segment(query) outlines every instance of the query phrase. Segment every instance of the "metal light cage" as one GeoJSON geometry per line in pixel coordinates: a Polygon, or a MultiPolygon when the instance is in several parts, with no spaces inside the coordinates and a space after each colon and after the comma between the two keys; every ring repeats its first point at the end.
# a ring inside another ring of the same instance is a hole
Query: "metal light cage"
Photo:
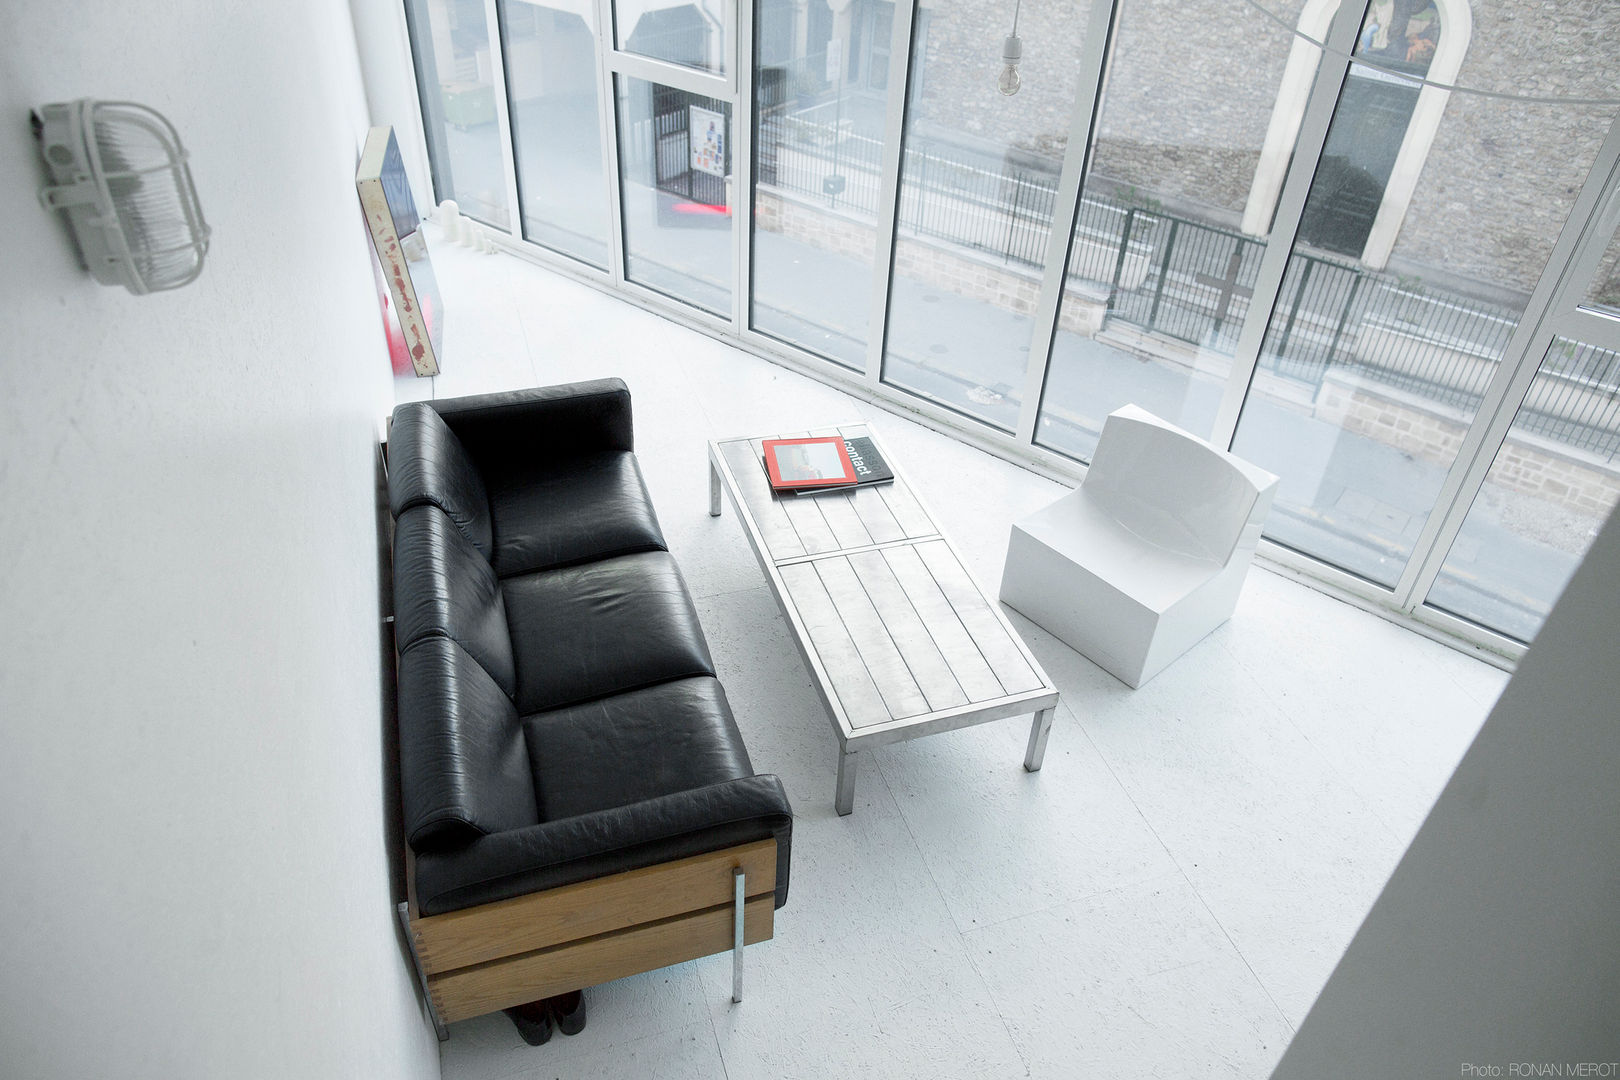
{"type": "Polygon", "coordinates": [[[211,232],[204,220],[177,131],[160,113],[136,103],[82,99],[44,106],[36,115],[36,128],[52,181],[39,193],[46,208],[65,211],[85,266],[99,283],[123,286],[136,295],[184,286],[200,275],[211,232]]]}

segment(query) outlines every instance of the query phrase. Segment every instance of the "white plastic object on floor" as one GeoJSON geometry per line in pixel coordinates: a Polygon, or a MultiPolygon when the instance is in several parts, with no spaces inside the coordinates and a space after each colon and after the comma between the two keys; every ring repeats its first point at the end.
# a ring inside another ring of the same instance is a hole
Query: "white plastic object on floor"
{"type": "Polygon", "coordinates": [[[445,242],[464,246],[485,254],[493,253],[496,249],[493,237],[481,224],[460,213],[458,204],[452,200],[444,200],[437,208],[436,220],[443,230],[445,242]]]}
{"type": "Polygon", "coordinates": [[[1279,478],[1137,407],[1129,404],[1108,415],[1089,469],[1080,488],[1012,526],[999,599],[1132,687],[1140,687],[1232,615],[1279,478]]]}
{"type": "Polygon", "coordinates": [[[445,242],[450,243],[461,243],[462,233],[466,220],[460,214],[458,204],[453,200],[444,200],[438,205],[435,217],[442,230],[445,242]]]}

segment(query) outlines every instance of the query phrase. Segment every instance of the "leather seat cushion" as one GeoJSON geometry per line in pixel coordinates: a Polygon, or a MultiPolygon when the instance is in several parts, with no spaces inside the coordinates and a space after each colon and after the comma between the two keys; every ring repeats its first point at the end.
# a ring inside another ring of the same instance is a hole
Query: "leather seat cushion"
{"type": "Polygon", "coordinates": [[[673,681],[523,718],[541,822],[545,822],[617,807],[752,775],[753,769],[719,682],[709,675],[673,681]]]}
{"type": "Polygon", "coordinates": [[[503,579],[501,585],[517,669],[517,708],[524,716],[687,676],[715,674],[700,624],[677,566],[666,551],[633,554],[503,579]]]}
{"type": "Polygon", "coordinates": [[[532,457],[488,466],[485,478],[493,521],[494,545],[490,563],[501,577],[641,551],[667,549],[634,455],[630,452],[604,451],[567,457],[552,465],[537,464],[532,457]]]}

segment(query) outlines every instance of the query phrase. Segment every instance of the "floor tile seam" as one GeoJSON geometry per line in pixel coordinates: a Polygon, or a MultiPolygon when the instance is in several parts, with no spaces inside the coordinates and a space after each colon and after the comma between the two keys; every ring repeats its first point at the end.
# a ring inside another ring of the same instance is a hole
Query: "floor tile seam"
{"type": "Polygon", "coordinates": [[[967,946],[966,936],[957,922],[948,900],[936,877],[927,857],[912,828],[911,823],[886,774],[879,754],[874,754],[871,764],[875,766],[884,787],[910,840],[917,857],[935,890],[936,895],[956,936],[956,945],[960,955],[966,960],[986,1000],[990,1001],[1011,1045],[1023,1066],[1026,1076],[1030,1074],[1030,1062],[1025,1057],[1002,1009],[996,1002],[989,983],[967,946]]]}
{"type": "Polygon", "coordinates": [[[1173,859],[1192,894],[1228,944],[1232,951],[1271,1006],[1290,1034],[1290,1038],[1298,1030],[1278,1001],[1272,990],[1261,976],[1222,920],[1218,916],[1203,893],[1172,853],[1173,859]]]}
{"type": "Polygon", "coordinates": [[[1209,916],[1212,921],[1279,1017],[1292,1034],[1295,1028],[1279,1004],[1271,990],[1262,979],[1222,921],[1218,917],[1175,853],[1165,841],[1123,781],[1119,777],[1101,748],[1081,724],[1081,732],[1110,773],[1143,822],[1175,867],[1177,873],[1209,916]]]}
{"type": "MultiPolygon", "coordinates": [[[[1212,908],[1208,900],[1187,872],[1180,859],[1163,839],[1147,815],[1137,803],[1129,788],[1118,775],[1108,757],[1086,729],[1082,720],[1078,725],[1083,735],[1092,746],[1149,830],[1160,844],[1180,875],[1251,976],[1291,1034],[1297,1029],[1277,1000],[1271,989],[1261,977],[1225,925],[1212,908]]],[[[1279,711],[1291,725],[1297,727],[1286,711],[1278,707],[1279,711]]],[[[1359,801],[1365,801],[1357,789],[1349,787],[1359,801]]],[[[1388,831],[1389,827],[1374,811],[1374,816],[1388,831]]],[[[1321,753],[1314,743],[1310,743],[1314,753],[1321,753]]],[[[1270,700],[1270,695],[1262,685],[1260,689],[1270,700]]]]}
{"type": "Polygon", "coordinates": [[[1179,865],[1173,865],[1171,869],[1159,871],[1129,882],[1088,891],[1067,897],[1058,901],[976,926],[961,933],[965,939],[985,931],[1001,927],[1025,918],[1051,913],[1069,907],[1135,889],[1152,886],[1162,879],[1177,879],[1185,882],[1186,878],[1179,865]]]}
{"type": "MultiPolygon", "coordinates": [[[[729,1065],[726,1060],[725,1047],[720,1043],[718,1029],[714,1020],[714,1009],[712,1004],[703,1010],[709,1032],[716,1054],[721,1066],[721,1080],[729,1080],[729,1065]]],[[[700,975],[698,982],[700,986],[705,985],[700,975]]],[[[748,1000],[745,989],[744,996],[744,1001],[748,1000]]]]}
{"type": "Polygon", "coordinates": [[[768,585],[747,585],[713,591],[701,591],[692,589],[688,581],[688,589],[694,601],[710,599],[716,599],[754,592],[762,592],[769,595],[770,591],[768,585]]]}
{"type": "MultiPolygon", "coordinates": [[[[1278,700],[1263,682],[1245,669],[1245,673],[1259,693],[1305,744],[1327,770],[1355,799],[1362,809],[1384,828],[1390,840],[1398,844],[1410,842],[1410,837],[1404,841],[1400,832],[1379,812],[1376,802],[1349,776],[1338,765],[1335,755],[1328,753],[1295,718],[1291,710],[1278,700]]],[[[1243,666],[1223,641],[1218,644],[1239,666],[1243,666]]]]}
{"type": "MultiPolygon", "coordinates": [[[[1033,1076],[1031,1055],[1027,1054],[1022,1042],[1012,1028],[1005,1009],[994,993],[978,958],[972,949],[967,948],[967,935],[958,930],[958,935],[961,940],[962,950],[975,976],[984,990],[985,995],[1003,1028],[1009,1043],[1024,1069],[1024,1077],[1033,1076]]],[[[954,914],[952,920],[954,926],[954,914]]]]}
{"type": "Polygon", "coordinates": [[[541,386],[539,363],[534,343],[530,337],[528,321],[524,316],[525,308],[517,303],[516,286],[512,278],[511,268],[508,264],[505,282],[508,300],[517,312],[517,322],[524,349],[532,385],[541,386]]]}
{"type": "MultiPolygon", "coordinates": [[[[904,828],[918,859],[927,875],[939,901],[956,936],[956,945],[961,955],[968,959],[986,996],[990,996],[990,988],[982,973],[972,961],[971,952],[967,947],[966,936],[958,922],[948,898],[939,883],[923,847],[917,838],[901,801],[897,798],[881,761],[881,755],[873,755],[873,764],[904,828]]],[[[1006,1021],[997,1007],[997,1014],[1005,1027],[1006,1021]]]]}
{"type": "Polygon", "coordinates": [[[1186,876],[1180,862],[1153,824],[1102,748],[1086,728],[1084,722],[1073,709],[1065,705],[1060,705],[1075,721],[1075,726],[1095,754],[1141,821],[1179,872],[1186,876]]]}
{"type": "MultiPolygon", "coordinates": [[[[495,1072],[477,1074],[478,1080],[523,1080],[530,1077],[555,1075],[554,1070],[564,1069],[582,1060],[670,1035],[707,1022],[713,1036],[713,1018],[709,1007],[703,1007],[703,1020],[680,1021],[656,1027],[625,1040],[608,1039],[594,1044],[587,1044],[554,1032],[551,1040],[544,1047],[517,1051],[523,1059],[521,1063],[510,1063],[495,1072]]],[[[460,1080],[466,1073],[461,1069],[443,1070],[445,1049],[450,1043],[440,1044],[441,1071],[445,1080],[460,1080]]]]}
{"type": "Polygon", "coordinates": [[[1487,712],[1492,711],[1506,684],[1506,680],[1512,677],[1516,668],[1512,671],[1504,671],[1485,661],[1456,650],[1451,650],[1464,658],[1492,671],[1500,672],[1504,677],[1503,687],[1498,689],[1490,701],[1481,700],[1473,689],[1468,686],[1465,681],[1450,671],[1437,659],[1429,659],[1428,663],[1461,693],[1487,712]]]}
{"type": "MultiPolygon", "coordinates": [[[[586,1054],[570,1055],[561,1059],[554,1059],[547,1056],[546,1060],[510,1065],[496,1072],[477,1074],[478,1080],[523,1080],[546,1075],[549,1071],[553,1076],[557,1075],[556,1070],[582,1056],[586,1054]]],[[[441,1043],[440,1063],[442,1080],[459,1080],[465,1074],[459,1069],[445,1070],[444,1065],[444,1056],[441,1043]]],[[[544,1048],[529,1048],[536,1058],[545,1053],[544,1048]]]]}

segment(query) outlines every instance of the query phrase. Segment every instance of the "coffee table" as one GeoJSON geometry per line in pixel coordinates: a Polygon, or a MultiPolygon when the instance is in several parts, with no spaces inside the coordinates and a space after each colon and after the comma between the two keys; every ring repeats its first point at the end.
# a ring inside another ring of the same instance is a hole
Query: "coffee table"
{"type": "Polygon", "coordinates": [[[984,594],[918,497],[892,453],[865,423],[808,431],[710,442],[710,515],[720,516],[722,490],[729,496],[829,714],[841,748],[834,807],[841,816],[852,812],[859,753],[866,749],[1016,715],[1034,714],[1024,765],[1031,772],[1040,769],[1059,693],[995,602],[984,594]],[[895,474],[893,483],[809,496],[773,493],[762,461],[762,439],[833,435],[870,437],[895,474]]]}

